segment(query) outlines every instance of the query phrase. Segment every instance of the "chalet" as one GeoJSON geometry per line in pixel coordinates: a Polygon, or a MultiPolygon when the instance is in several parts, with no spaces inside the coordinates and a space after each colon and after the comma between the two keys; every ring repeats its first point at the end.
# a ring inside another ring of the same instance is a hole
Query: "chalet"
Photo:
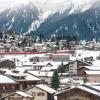
{"type": "Polygon", "coordinates": [[[92,65],[83,61],[77,60],[73,61],[72,61],[67,64],[66,65],[66,69],[69,73],[73,75],[77,75],[77,69],[82,67],[84,66],[88,66],[92,65]]]}
{"type": "Polygon", "coordinates": [[[34,96],[34,100],[54,100],[53,94],[56,92],[55,90],[51,88],[46,85],[42,84],[39,84],[35,86],[34,87],[27,90],[24,92],[30,95],[34,96]]]}
{"type": "Polygon", "coordinates": [[[23,91],[18,91],[12,94],[2,98],[2,100],[54,100],[54,96],[53,96],[56,91],[53,89],[43,84],[40,84],[36,85],[27,89],[23,91]]]}
{"type": "Polygon", "coordinates": [[[100,100],[100,85],[98,86],[93,86],[89,85],[91,86],[87,85],[80,85],[80,86],[68,88],[69,89],[62,90],[55,94],[58,96],[58,100],[100,100]]]}
{"type": "Polygon", "coordinates": [[[2,97],[2,100],[34,100],[34,97],[30,96],[32,95],[29,95],[22,91],[18,91],[14,93],[4,97],[2,97]]]}
{"type": "Polygon", "coordinates": [[[15,62],[8,60],[3,60],[5,61],[1,61],[0,64],[0,68],[5,68],[12,69],[16,67],[15,64],[15,62]]]}
{"type": "Polygon", "coordinates": [[[100,82],[100,71],[96,71],[89,70],[85,71],[86,75],[86,80],[89,82],[93,82],[97,83],[100,82]]]}
{"type": "Polygon", "coordinates": [[[7,75],[17,82],[19,83],[18,88],[21,90],[23,90],[27,88],[37,84],[41,82],[41,80],[35,76],[34,76],[31,74],[27,73],[27,70],[26,73],[21,70],[22,71],[15,70],[11,70],[11,71],[4,73],[7,75]]]}
{"type": "MultiPolygon", "coordinates": [[[[59,64],[60,66],[62,62],[60,61],[61,62],[48,61],[43,61],[45,62],[40,62],[33,64],[33,69],[36,70],[40,70],[49,71],[47,70],[51,71],[49,70],[54,70],[58,68],[59,66],[59,64]]],[[[64,65],[68,63],[67,62],[63,62],[64,65]]]]}
{"type": "Polygon", "coordinates": [[[33,64],[34,68],[33,66],[34,70],[40,70],[47,65],[46,64],[45,62],[41,62],[33,64]]]}
{"type": "Polygon", "coordinates": [[[100,67],[96,66],[84,66],[77,69],[77,76],[80,77],[85,77],[86,75],[85,71],[89,70],[92,71],[100,71],[100,67]]]}
{"type": "Polygon", "coordinates": [[[83,79],[85,79],[85,81],[94,82],[100,82],[99,75],[100,77],[100,72],[99,74],[100,70],[100,67],[96,66],[83,66],[85,67],[78,68],[77,71],[77,77],[79,77],[83,79]]]}
{"type": "Polygon", "coordinates": [[[70,54],[66,53],[55,53],[57,54],[53,54],[52,57],[52,61],[69,61],[70,57],[70,54]]]}
{"type": "Polygon", "coordinates": [[[4,96],[14,92],[18,89],[18,83],[16,81],[9,77],[5,75],[0,75],[0,96],[4,96]]]}
{"type": "Polygon", "coordinates": [[[53,74],[54,71],[29,71],[27,72],[37,77],[43,81],[46,81],[44,82],[48,84],[49,83],[50,84],[53,74]]]}

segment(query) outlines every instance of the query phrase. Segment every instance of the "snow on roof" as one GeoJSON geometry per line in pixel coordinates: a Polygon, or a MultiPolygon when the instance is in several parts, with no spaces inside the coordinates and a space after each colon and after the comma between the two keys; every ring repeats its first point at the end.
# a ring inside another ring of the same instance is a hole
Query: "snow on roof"
{"type": "Polygon", "coordinates": [[[100,75],[100,71],[92,71],[88,70],[84,72],[86,72],[86,74],[91,75],[100,75]]]}
{"type": "Polygon", "coordinates": [[[18,67],[17,66],[15,70],[17,70],[23,72],[26,70],[31,70],[33,68],[31,66],[25,67],[27,66],[22,67],[24,66],[20,67],[22,66],[18,67]]]}
{"type": "Polygon", "coordinates": [[[0,75],[0,84],[10,84],[8,83],[12,84],[15,84],[16,82],[7,76],[4,75],[0,75]]]}
{"type": "Polygon", "coordinates": [[[60,82],[63,83],[67,83],[71,80],[67,78],[63,78],[65,79],[61,79],[60,82]]]}
{"type": "MultiPolygon", "coordinates": [[[[56,61],[42,61],[44,62],[40,62],[36,64],[42,64],[46,65],[50,64],[54,66],[62,65],[61,64],[62,62],[60,61],[54,62],[56,61]]],[[[68,62],[64,62],[62,63],[64,64],[68,64],[68,62]]]]}
{"type": "Polygon", "coordinates": [[[53,75],[53,71],[48,71],[50,72],[44,71],[27,71],[31,74],[39,77],[47,77],[45,76],[50,77],[54,76],[53,75]]]}
{"type": "Polygon", "coordinates": [[[41,80],[35,76],[34,76],[30,74],[26,73],[26,77],[24,78],[27,80],[31,80],[29,81],[33,80],[31,81],[36,80],[41,80]]]}
{"type": "Polygon", "coordinates": [[[14,69],[8,70],[10,69],[3,69],[6,71],[11,73],[12,70],[15,70],[16,70],[20,72],[21,70],[21,73],[25,72],[25,70],[30,70],[34,68],[31,66],[23,66],[25,67],[21,66],[18,66],[14,69]]]}
{"type": "Polygon", "coordinates": [[[31,97],[29,98],[33,97],[21,91],[18,91],[16,92],[15,93],[24,97],[31,97]]]}
{"type": "Polygon", "coordinates": [[[44,67],[40,70],[43,71],[49,71],[53,68],[51,67],[44,67]]]}
{"type": "Polygon", "coordinates": [[[44,67],[40,70],[43,71],[49,71],[57,69],[59,66],[50,66],[52,67],[47,66],[45,67],[44,67]]]}
{"type": "Polygon", "coordinates": [[[96,66],[83,66],[86,68],[90,70],[96,71],[100,71],[100,67],[96,66]]]}
{"type": "Polygon", "coordinates": [[[38,62],[40,63],[33,64],[33,66],[46,66],[46,62],[38,62]]]}
{"type": "Polygon", "coordinates": [[[15,70],[20,72],[16,73],[12,72],[12,70],[11,70],[5,73],[8,75],[19,77],[24,77],[24,80],[28,81],[39,80],[41,80],[35,76],[28,73],[24,73],[25,69],[21,69],[23,70],[15,70]]]}
{"type": "Polygon", "coordinates": [[[55,93],[57,91],[49,87],[48,86],[43,84],[40,84],[35,86],[51,94],[55,93]]]}
{"type": "Polygon", "coordinates": [[[100,60],[96,60],[93,62],[93,66],[100,66],[100,60]]]}
{"type": "Polygon", "coordinates": [[[100,83],[98,82],[99,83],[95,82],[97,83],[91,82],[87,82],[86,85],[91,86],[100,86],[100,83]]]}
{"type": "Polygon", "coordinates": [[[95,51],[83,50],[76,50],[76,52],[75,53],[77,58],[79,59],[87,57],[91,57],[92,56],[95,60],[96,58],[100,53],[100,51],[95,51]],[[80,56],[79,57],[79,55],[80,55],[80,56]]]}
{"type": "MultiPolygon", "coordinates": [[[[96,95],[100,96],[100,90],[98,93],[98,89],[95,87],[90,88],[92,87],[88,88],[90,87],[86,87],[81,85],[76,88],[78,88],[82,90],[86,91],[95,95],[96,95]],[[97,91],[96,92],[96,90],[97,90],[97,91]]],[[[100,89],[100,86],[99,87],[100,89]]]]}
{"type": "Polygon", "coordinates": [[[85,82],[82,80],[71,80],[72,83],[77,84],[83,84],[85,82]]]}
{"type": "Polygon", "coordinates": [[[73,86],[70,88],[66,90],[65,89],[60,92],[57,92],[56,95],[57,95],[64,92],[69,91],[76,88],[80,89],[87,92],[95,95],[100,96],[100,85],[98,86],[93,86],[85,84],[81,84],[83,85],[73,86]]]}
{"type": "Polygon", "coordinates": [[[22,73],[12,73],[8,75],[19,77],[26,77],[26,74],[22,73]]]}
{"type": "Polygon", "coordinates": [[[32,66],[33,64],[33,62],[25,61],[23,62],[23,66],[32,66]]]}

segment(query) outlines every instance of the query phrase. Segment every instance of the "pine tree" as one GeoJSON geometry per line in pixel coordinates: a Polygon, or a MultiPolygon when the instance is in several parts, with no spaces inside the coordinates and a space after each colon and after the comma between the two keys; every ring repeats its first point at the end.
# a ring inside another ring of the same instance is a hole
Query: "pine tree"
{"type": "Polygon", "coordinates": [[[51,84],[51,88],[54,88],[56,91],[58,89],[60,84],[59,79],[58,73],[57,70],[55,70],[52,77],[51,84]]]}
{"type": "Polygon", "coordinates": [[[65,72],[65,68],[63,64],[63,61],[60,66],[58,68],[58,73],[64,73],[65,72]]]}

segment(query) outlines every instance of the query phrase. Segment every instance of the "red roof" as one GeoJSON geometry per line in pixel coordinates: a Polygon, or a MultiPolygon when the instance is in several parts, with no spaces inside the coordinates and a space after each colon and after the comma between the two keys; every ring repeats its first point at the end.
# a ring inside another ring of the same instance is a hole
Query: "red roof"
{"type": "Polygon", "coordinates": [[[46,54],[48,52],[17,52],[11,53],[13,52],[9,53],[11,52],[8,52],[4,53],[0,53],[1,54],[5,55],[18,54],[46,54]]]}

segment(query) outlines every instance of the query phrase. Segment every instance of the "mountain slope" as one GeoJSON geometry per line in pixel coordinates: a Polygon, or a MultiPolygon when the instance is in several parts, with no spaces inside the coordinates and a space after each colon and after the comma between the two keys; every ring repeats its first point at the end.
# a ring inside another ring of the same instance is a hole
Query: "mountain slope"
{"type": "Polygon", "coordinates": [[[0,14],[0,30],[4,31],[5,30],[12,30],[19,34],[20,33],[24,33],[28,31],[31,26],[32,23],[35,22],[37,21],[35,20],[39,20],[39,12],[37,8],[31,3],[28,5],[22,5],[19,7],[12,9],[8,9],[1,13],[0,14]]]}
{"type": "MultiPolygon", "coordinates": [[[[54,1],[46,0],[41,0],[43,1],[37,0],[29,0],[29,2],[26,0],[25,1],[27,2],[25,2],[22,0],[20,0],[21,2],[18,7],[16,4],[14,7],[7,7],[10,9],[7,9],[1,12],[0,15],[0,29],[3,33],[6,30],[12,30],[17,34],[21,34],[30,33],[35,35],[39,35],[42,34],[47,37],[54,33],[58,35],[62,35],[60,34],[75,36],[79,39],[85,39],[89,40],[94,38],[95,37],[99,38],[100,30],[99,25],[100,27],[100,20],[99,22],[100,16],[99,12],[100,14],[99,5],[100,4],[99,0],[86,0],[84,3],[84,0],[52,0],[54,1]]],[[[16,1],[18,0],[14,0],[16,1]]]]}
{"type": "Polygon", "coordinates": [[[96,37],[99,38],[100,36],[100,10],[98,9],[91,9],[89,10],[88,10],[82,13],[70,14],[72,15],[65,16],[66,12],[62,15],[59,15],[59,13],[57,13],[54,15],[48,18],[45,22],[41,24],[39,28],[36,30],[41,34],[45,33],[43,34],[49,36],[51,36],[49,35],[56,33],[54,34],[63,35],[61,34],[68,35],[73,35],[77,37],[79,39],[92,39],[96,37]],[[63,18],[61,19],[59,21],[59,18],[63,18]]]}

